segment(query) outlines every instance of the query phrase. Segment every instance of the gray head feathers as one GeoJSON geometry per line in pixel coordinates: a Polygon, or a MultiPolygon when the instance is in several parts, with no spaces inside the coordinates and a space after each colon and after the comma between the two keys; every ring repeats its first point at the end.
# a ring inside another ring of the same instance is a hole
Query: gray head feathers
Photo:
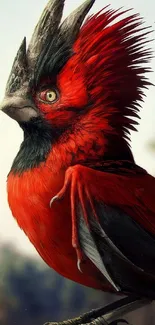
{"type": "Polygon", "coordinates": [[[96,0],[87,0],[73,12],[61,23],[64,5],[64,0],[50,0],[45,8],[35,29],[27,51],[26,50],[26,39],[24,38],[15,58],[9,79],[7,83],[6,92],[8,94],[14,92],[19,89],[22,84],[27,80],[32,82],[37,85],[41,77],[47,76],[51,74],[56,74],[63,66],[71,55],[73,54],[72,47],[77,37],[81,26],[85,17],[95,1],[96,0]]]}

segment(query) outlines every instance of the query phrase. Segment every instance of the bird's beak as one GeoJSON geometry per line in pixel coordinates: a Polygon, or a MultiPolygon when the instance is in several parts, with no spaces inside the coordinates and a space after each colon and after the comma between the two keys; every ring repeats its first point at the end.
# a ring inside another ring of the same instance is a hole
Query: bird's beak
{"type": "Polygon", "coordinates": [[[0,110],[1,110],[9,116],[18,122],[27,122],[31,120],[33,118],[35,118],[39,116],[39,113],[33,102],[29,99],[24,99],[20,97],[10,97],[11,96],[4,98],[4,99],[0,105],[0,110]]]}

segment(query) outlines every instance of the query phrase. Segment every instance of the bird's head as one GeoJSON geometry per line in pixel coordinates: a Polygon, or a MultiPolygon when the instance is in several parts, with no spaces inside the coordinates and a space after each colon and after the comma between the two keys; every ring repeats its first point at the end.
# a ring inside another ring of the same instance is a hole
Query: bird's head
{"type": "Polygon", "coordinates": [[[1,105],[2,110],[17,121],[23,129],[28,128],[33,132],[40,125],[48,126],[51,131],[52,139],[59,137],[65,132],[75,128],[76,132],[81,128],[81,132],[95,133],[95,139],[96,145],[100,137],[107,138],[111,136],[113,145],[117,137],[126,141],[130,129],[134,129],[135,120],[143,95],[143,90],[150,84],[144,74],[150,70],[146,66],[151,56],[151,51],[146,47],[148,30],[141,26],[142,22],[138,15],[134,14],[119,18],[127,12],[111,10],[107,7],[91,17],[81,26],[86,15],[95,1],[87,0],[61,23],[64,4],[64,0],[51,0],[47,5],[36,27],[28,48],[27,49],[25,37],[17,53],[7,85],[4,99],[1,105]],[[100,136],[96,136],[99,131],[100,136]]]}
{"type": "Polygon", "coordinates": [[[76,53],[74,49],[75,43],[78,37],[80,27],[87,13],[95,0],[88,0],[76,10],[61,24],[61,20],[64,4],[64,0],[51,0],[47,5],[36,27],[27,50],[25,37],[18,51],[13,64],[12,70],[7,83],[5,97],[1,105],[1,109],[12,118],[18,121],[20,125],[35,121],[39,119],[49,123],[54,128],[66,127],[71,123],[74,116],[78,115],[79,110],[84,109],[84,106],[89,104],[84,65],[80,57],[80,53],[76,53]]]}

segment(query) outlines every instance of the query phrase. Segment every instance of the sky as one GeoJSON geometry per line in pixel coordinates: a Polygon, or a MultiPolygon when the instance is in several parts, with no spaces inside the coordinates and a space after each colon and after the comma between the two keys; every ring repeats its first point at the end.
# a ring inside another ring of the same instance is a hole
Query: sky
{"type": "MultiPolygon", "coordinates": [[[[0,101],[3,97],[6,83],[15,55],[24,36],[26,36],[29,41],[34,28],[44,7],[48,1],[45,0],[0,0],[0,81],[0,101]]],[[[23,137],[22,132],[16,122],[12,120],[4,114],[0,112],[0,243],[8,241],[17,246],[17,248],[28,254],[37,254],[25,235],[18,227],[12,216],[7,203],[6,183],[7,175],[10,169],[13,160],[17,153],[23,137]]],[[[151,154],[147,149],[147,144],[155,135],[155,90],[153,86],[146,92],[146,96],[141,113],[141,121],[137,132],[132,135],[132,148],[137,163],[148,170],[151,174],[155,173],[155,164],[154,166],[155,155],[151,154]]],[[[112,8],[117,8],[123,7],[126,9],[133,8],[135,12],[139,12],[146,22],[146,24],[155,27],[155,4],[154,0],[140,1],[142,0],[110,0],[96,0],[91,13],[95,13],[106,5],[110,4],[112,8]]],[[[72,10],[84,1],[78,0],[66,0],[64,16],[68,15],[72,10]]],[[[155,84],[155,72],[154,72],[149,75],[151,81],[155,84]]],[[[151,63],[151,68],[155,71],[155,59],[151,63]]],[[[152,43],[152,47],[155,53],[155,40],[152,43]]],[[[155,39],[155,31],[152,36],[155,39]]]]}

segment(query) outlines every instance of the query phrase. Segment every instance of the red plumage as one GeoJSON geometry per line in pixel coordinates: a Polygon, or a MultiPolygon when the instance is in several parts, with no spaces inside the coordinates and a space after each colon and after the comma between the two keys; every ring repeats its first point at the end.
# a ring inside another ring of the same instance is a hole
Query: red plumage
{"type": "MultiPolygon", "coordinates": [[[[155,181],[147,172],[135,164],[128,142],[129,130],[134,130],[139,109],[145,90],[150,84],[144,73],[150,71],[146,65],[151,57],[151,51],[147,47],[147,36],[150,31],[143,27],[141,18],[134,14],[119,20],[126,12],[115,11],[106,7],[97,14],[90,17],[82,27],[74,41],[72,47],[73,52],[56,74],[54,69],[50,73],[51,62],[45,62],[45,56],[50,48],[39,58],[34,69],[34,76],[38,73],[37,82],[33,84],[32,79],[29,88],[35,109],[35,118],[21,122],[21,115],[19,122],[25,133],[25,140],[8,177],[8,201],[13,214],[17,221],[46,263],[64,276],[85,285],[104,290],[130,292],[153,297],[154,291],[154,266],[149,266],[150,260],[153,262],[155,215],[154,195],[155,181]],[[142,287],[134,285],[137,277],[147,285],[142,287]],[[152,255],[147,256],[144,250],[148,247],[152,247],[152,255]],[[137,249],[133,255],[133,246],[129,247],[128,242],[132,240],[137,249]],[[148,266],[144,266],[140,251],[148,261],[148,266]],[[39,67],[46,65],[42,74],[38,71],[39,67]],[[40,120],[36,119],[36,114],[40,114],[40,120]],[[54,197],[50,208],[50,199],[54,197]]],[[[60,52],[56,50],[57,57],[60,52]]]]}
{"type": "MultiPolygon", "coordinates": [[[[144,67],[144,64],[148,63],[152,54],[149,49],[144,47],[148,42],[146,36],[151,32],[142,26],[142,19],[136,14],[127,17],[117,22],[114,21],[121,18],[121,15],[127,13],[127,11],[120,12],[112,10],[108,10],[104,9],[104,13],[100,12],[89,19],[87,21],[82,28],[74,48],[79,57],[78,62],[82,62],[86,65],[85,74],[86,85],[92,100],[98,105],[102,105],[102,115],[107,116],[109,123],[113,124],[114,132],[120,132],[120,136],[125,136],[127,129],[135,130],[133,126],[136,122],[132,119],[137,116],[139,104],[136,102],[141,100],[144,94],[143,91],[150,83],[144,76],[145,72],[149,71],[148,67],[144,67]]],[[[77,63],[74,56],[73,58],[75,67],[77,63]]],[[[106,130],[106,125],[102,127],[106,130]]]]}

